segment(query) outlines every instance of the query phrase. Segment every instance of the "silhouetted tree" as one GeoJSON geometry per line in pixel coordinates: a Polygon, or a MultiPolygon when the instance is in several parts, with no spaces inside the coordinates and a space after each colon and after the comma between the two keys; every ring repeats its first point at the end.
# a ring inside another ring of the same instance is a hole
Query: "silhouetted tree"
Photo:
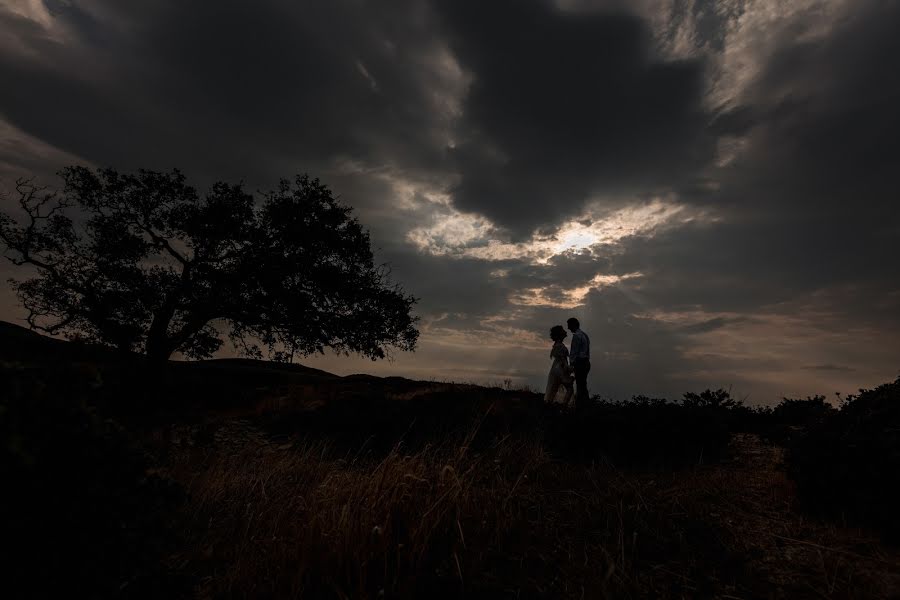
{"type": "Polygon", "coordinates": [[[714,408],[731,409],[743,406],[743,402],[732,398],[728,391],[720,389],[714,391],[707,389],[699,394],[691,392],[683,393],[682,404],[687,407],[696,408],[714,408]]]}
{"type": "Polygon", "coordinates": [[[65,185],[61,193],[40,187],[27,180],[18,180],[16,191],[24,220],[0,212],[0,240],[13,264],[32,266],[37,276],[11,283],[28,312],[27,322],[34,329],[112,346],[125,351],[141,351],[153,360],[165,360],[177,351],[191,357],[207,357],[222,345],[220,329],[224,331],[246,355],[261,356],[259,342],[279,359],[294,353],[307,355],[329,347],[340,353],[359,353],[372,359],[383,358],[389,349],[414,350],[418,335],[411,309],[416,300],[389,282],[387,268],[374,264],[368,233],[325,185],[304,175],[282,182],[258,202],[238,184],[216,183],[202,198],[177,169],[168,174],[142,170],[133,175],[71,166],[60,173],[65,185]]]}

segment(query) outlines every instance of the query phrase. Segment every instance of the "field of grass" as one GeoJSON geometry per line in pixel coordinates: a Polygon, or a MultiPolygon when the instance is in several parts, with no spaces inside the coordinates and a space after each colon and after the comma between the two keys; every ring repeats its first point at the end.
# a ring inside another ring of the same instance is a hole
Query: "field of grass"
{"type": "Polygon", "coordinates": [[[690,395],[677,403],[641,398],[621,404],[600,403],[581,416],[544,404],[531,392],[365,377],[336,378],[326,373],[245,362],[173,365],[166,372],[147,374],[141,366],[56,359],[5,362],[0,369],[1,480],[6,597],[253,598],[896,598],[900,592],[900,550],[893,536],[896,518],[891,502],[897,453],[892,426],[900,383],[865,393],[839,411],[815,399],[786,403],[774,411],[749,410],[718,392],[690,395]],[[842,487],[850,473],[864,497],[842,487]],[[841,450],[841,438],[854,440],[852,449],[841,450]],[[841,501],[814,502],[824,493],[841,501]],[[871,511],[849,510],[864,503],[871,511]]]}
{"type": "Polygon", "coordinates": [[[793,512],[794,487],[780,468],[780,451],[747,434],[736,435],[729,462],[668,471],[623,471],[608,463],[576,465],[553,458],[535,441],[507,438],[475,454],[464,443],[425,449],[411,455],[397,449],[378,459],[334,458],[322,444],[272,444],[247,434],[247,425],[233,433],[223,432],[219,442],[235,449],[231,452],[188,451],[173,463],[171,475],[186,486],[190,500],[183,513],[188,541],[176,560],[196,583],[200,597],[305,597],[316,598],[441,597],[677,598],[690,597],[889,597],[900,588],[900,554],[882,546],[874,535],[813,520],[793,512]]]}

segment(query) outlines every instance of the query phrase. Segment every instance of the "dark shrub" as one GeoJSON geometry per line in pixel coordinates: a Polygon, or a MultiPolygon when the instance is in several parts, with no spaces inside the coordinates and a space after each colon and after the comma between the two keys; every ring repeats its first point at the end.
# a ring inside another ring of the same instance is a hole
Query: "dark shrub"
{"type": "Polygon", "coordinates": [[[313,410],[301,412],[265,415],[260,421],[271,433],[324,440],[336,454],[364,452],[375,455],[384,455],[396,447],[406,453],[413,453],[439,442],[454,444],[472,434],[466,443],[478,449],[491,444],[497,439],[510,434],[534,434],[538,429],[537,421],[540,396],[530,393],[481,388],[473,389],[462,386],[454,389],[427,391],[411,399],[392,398],[377,386],[359,386],[348,388],[336,398],[313,410]]]}
{"type": "Polygon", "coordinates": [[[882,385],[873,390],[861,390],[859,396],[849,396],[839,411],[822,410],[824,417],[805,434],[794,441],[789,448],[788,458],[790,473],[797,483],[800,498],[805,507],[818,513],[840,518],[849,523],[867,525],[877,529],[894,542],[900,541],[900,482],[900,382],[900,377],[892,383],[882,385]]]}
{"type": "Polygon", "coordinates": [[[684,466],[718,460],[726,451],[730,437],[728,418],[731,408],[718,404],[709,404],[702,402],[673,403],[666,400],[637,396],[627,401],[597,401],[590,409],[577,415],[548,407],[545,422],[545,442],[550,450],[562,458],[591,461],[605,458],[620,466],[684,466]]]}
{"type": "Polygon", "coordinates": [[[745,405],[743,401],[731,397],[730,392],[720,389],[714,391],[708,389],[698,394],[689,392],[683,395],[682,405],[687,408],[702,411],[705,416],[721,422],[732,432],[747,432],[760,433],[770,420],[770,411],[765,407],[750,407],[745,405]]]}
{"type": "Polygon", "coordinates": [[[723,393],[705,391],[701,398],[717,393],[718,402],[676,403],[641,396],[622,402],[596,400],[588,410],[576,414],[559,405],[544,405],[540,394],[460,386],[452,389],[426,392],[409,400],[392,399],[376,387],[353,388],[314,410],[263,416],[260,421],[272,434],[324,440],[335,454],[357,454],[360,450],[373,455],[384,455],[397,446],[403,452],[413,453],[438,442],[454,444],[466,438],[464,443],[474,451],[482,451],[504,437],[540,437],[549,451],[559,459],[589,462],[608,459],[618,465],[654,466],[681,466],[716,461],[727,449],[734,417],[744,407],[723,393]]]}
{"type": "Polygon", "coordinates": [[[682,405],[688,408],[719,409],[729,410],[744,405],[741,401],[733,399],[728,391],[721,389],[714,391],[707,389],[699,394],[691,392],[683,394],[682,405]]]}
{"type": "Polygon", "coordinates": [[[785,398],[772,410],[772,416],[775,421],[784,425],[797,426],[806,426],[813,425],[819,422],[827,415],[834,412],[834,408],[826,401],[824,396],[816,396],[803,399],[793,399],[785,398]]]}
{"type": "Polygon", "coordinates": [[[180,497],[178,489],[161,478],[148,475],[146,457],[131,443],[131,437],[116,423],[102,417],[82,400],[94,384],[71,373],[43,373],[5,368],[0,373],[0,474],[5,488],[0,500],[2,518],[3,564],[8,574],[4,581],[7,591],[17,589],[22,597],[49,597],[75,595],[86,597],[134,597],[170,595],[160,560],[168,547],[167,526],[180,497]]]}
{"type": "Polygon", "coordinates": [[[818,425],[830,414],[834,413],[835,409],[826,401],[824,396],[814,396],[803,399],[797,399],[783,398],[779,404],[766,412],[761,420],[761,426],[758,431],[764,439],[771,443],[783,446],[790,446],[799,436],[803,436],[809,429],[818,425]]]}

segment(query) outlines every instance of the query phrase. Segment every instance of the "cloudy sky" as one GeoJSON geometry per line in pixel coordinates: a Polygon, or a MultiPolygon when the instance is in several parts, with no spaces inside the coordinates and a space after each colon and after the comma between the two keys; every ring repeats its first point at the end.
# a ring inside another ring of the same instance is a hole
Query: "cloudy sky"
{"type": "MultiPolygon", "coordinates": [[[[549,364],[547,329],[577,315],[592,338],[592,391],[614,397],[727,387],[762,404],[786,395],[844,392],[894,379],[900,372],[900,35],[900,1],[884,0],[338,0],[321,1],[3,0],[0,14],[0,178],[32,174],[51,184],[59,167],[76,163],[119,168],[182,169],[201,189],[215,179],[244,180],[251,189],[263,189],[299,171],[317,175],[332,187],[370,229],[379,260],[391,262],[394,278],[420,299],[421,349],[382,363],[326,356],[307,362],[340,373],[363,372],[476,382],[511,380],[541,387],[549,364]]],[[[0,319],[22,317],[4,283],[0,319]]]]}

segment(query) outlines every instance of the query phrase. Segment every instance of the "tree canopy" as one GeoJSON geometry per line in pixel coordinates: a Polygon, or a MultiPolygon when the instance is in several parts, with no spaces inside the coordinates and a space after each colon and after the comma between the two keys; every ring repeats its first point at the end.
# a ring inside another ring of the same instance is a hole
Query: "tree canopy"
{"type": "Polygon", "coordinates": [[[208,357],[221,347],[226,334],[244,355],[261,356],[264,349],[276,359],[319,352],[358,353],[373,359],[383,358],[392,349],[414,351],[418,333],[411,311],[416,300],[390,281],[388,267],[374,263],[368,232],[319,180],[301,174],[256,198],[240,184],[216,183],[201,196],[178,169],[166,174],[143,169],[133,174],[75,166],[60,172],[65,185],[60,192],[35,185],[31,180],[18,180],[15,190],[21,213],[18,218],[0,211],[0,241],[13,264],[32,267],[33,277],[10,281],[28,313],[27,322],[34,329],[146,354],[150,359],[167,360],[175,351],[194,358],[208,357]]]}

